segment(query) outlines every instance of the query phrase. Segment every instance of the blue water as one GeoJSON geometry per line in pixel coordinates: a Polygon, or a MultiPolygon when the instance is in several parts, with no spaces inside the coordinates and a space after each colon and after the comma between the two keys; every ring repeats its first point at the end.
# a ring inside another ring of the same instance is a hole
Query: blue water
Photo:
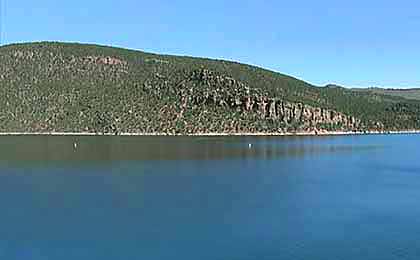
{"type": "Polygon", "coordinates": [[[73,259],[105,260],[128,259],[184,259],[227,259],[342,259],[417,259],[420,255],[420,143],[418,135],[390,135],[384,136],[310,137],[223,137],[207,138],[161,137],[0,137],[0,259],[73,259]],[[73,142],[78,142],[78,148],[74,150],[73,142]]]}

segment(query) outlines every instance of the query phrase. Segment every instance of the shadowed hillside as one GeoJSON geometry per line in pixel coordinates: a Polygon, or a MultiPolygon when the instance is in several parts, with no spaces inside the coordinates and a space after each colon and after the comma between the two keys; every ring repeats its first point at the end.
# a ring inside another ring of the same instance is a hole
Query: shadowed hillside
{"type": "Polygon", "coordinates": [[[142,133],[215,133],[309,131],[316,129],[353,131],[358,130],[393,130],[420,129],[420,102],[376,92],[354,91],[338,87],[316,87],[291,77],[252,66],[231,62],[198,58],[158,55],[122,49],[90,45],[55,43],[34,43],[4,46],[0,48],[0,106],[1,132],[73,132],[142,133]]]}

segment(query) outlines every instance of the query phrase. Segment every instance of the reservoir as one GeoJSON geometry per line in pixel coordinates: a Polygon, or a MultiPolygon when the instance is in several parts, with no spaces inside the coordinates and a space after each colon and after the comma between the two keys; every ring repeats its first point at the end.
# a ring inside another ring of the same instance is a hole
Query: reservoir
{"type": "Polygon", "coordinates": [[[140,259],[156,260],[165,259],[203,260],[262,259],[313,259],[334,260],[373,259],[378,260],[417,259],[420,254],[420,140],[418,135],[360,135],[356,136],[288,137],[192,137],[48,136],[0,137],[0,258],[12,260],[77,259],[95,260],[140,259]]]}

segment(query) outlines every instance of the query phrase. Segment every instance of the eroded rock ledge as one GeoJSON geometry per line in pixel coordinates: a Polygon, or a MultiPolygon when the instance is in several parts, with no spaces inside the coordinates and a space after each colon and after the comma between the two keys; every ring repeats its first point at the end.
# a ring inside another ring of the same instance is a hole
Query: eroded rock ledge
{"type": "Polygon", "coordinates": [[[283,123],[285,128],[292,126],[296,129],[306,129],[313,128],[341,130],[357,130],[363,127],[362,121],[359,119],[334,110],[319,107],[315,107],[301,103],[290,102],[285,100],[280,97],[273,97],[247,85],[233,78],[219,75],[211,71],[204,69],[200,69],[192,72],[175,86],[169,85],[167,80],[162,76],[157,74],[154,78],[143,85],[145,89],[159,97],[164,97],[168,95],[177,96],[180,100],[180,118],[187,110],[203,109],[207,106],[215,106],[224,107],[262,119],[275,121],[283,123]]]}

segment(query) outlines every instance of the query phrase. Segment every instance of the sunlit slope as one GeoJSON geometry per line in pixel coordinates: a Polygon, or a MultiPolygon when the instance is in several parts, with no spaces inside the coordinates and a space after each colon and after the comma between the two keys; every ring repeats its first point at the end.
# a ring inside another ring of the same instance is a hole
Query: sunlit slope
{"type": "Polygon", "coordinates": [[[0,47],[0,106],[1,132],[85,132],[140,133],[273,132],[321,130],[365,130],[369,129],[398,130],[420,128],[419,101],[377,93],[354,91],[338,87],[316,87],[295,78],[256,67],[232,62],[199,58],[159,55],[129,50],[91,45],[60,43],[30,43],[0,47]]]}

